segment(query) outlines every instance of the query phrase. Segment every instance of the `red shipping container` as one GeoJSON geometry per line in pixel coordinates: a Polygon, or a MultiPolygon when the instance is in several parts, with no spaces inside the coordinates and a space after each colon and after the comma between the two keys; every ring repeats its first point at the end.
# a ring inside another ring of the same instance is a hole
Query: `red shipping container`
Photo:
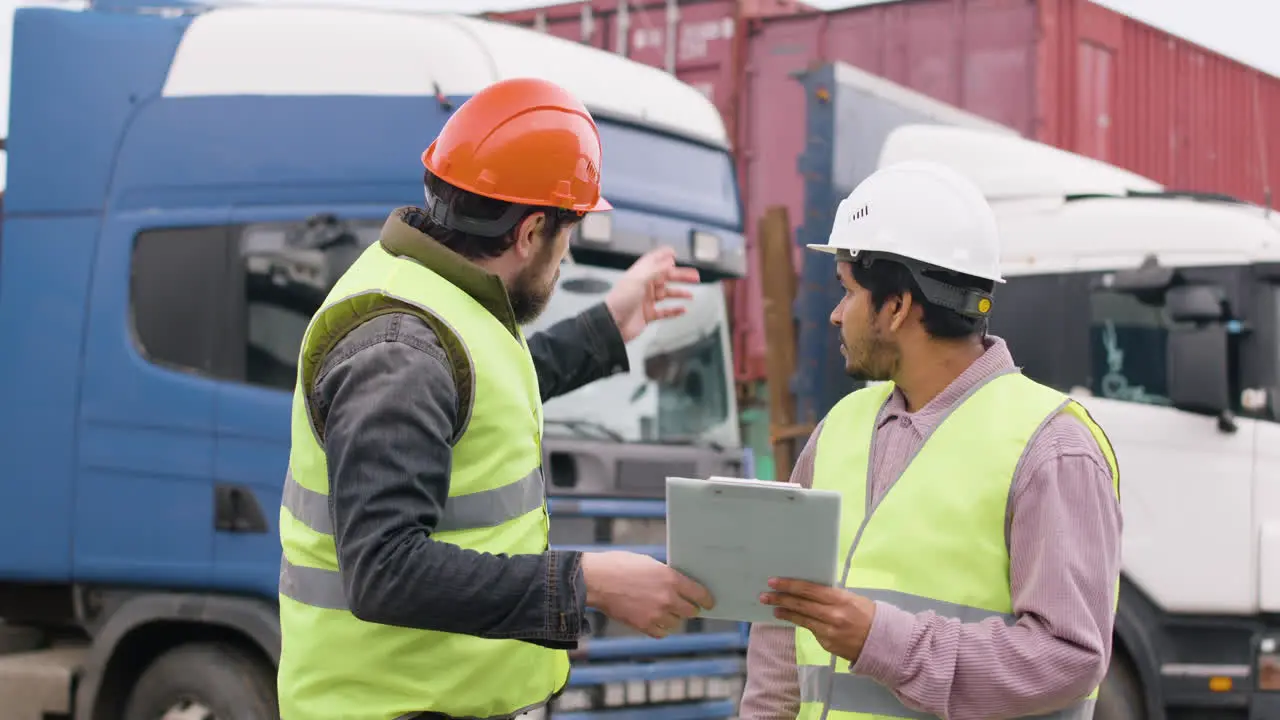
{"type": "MultiPolygon", "coordinates": [[[[780,0],[753,3],[716,0],[679,3],[681,17],[697,18],[695,28],[711,27],[717,16],[734,19],[732,39],[707,39],[705,55],[683,54],[685,42],[677,42],[676,75],[711,92],[733,135],[747,215],[749,276],[734,289],[733,304],[735,351],[739,381],[763,380],[765,351],[758,263],[753,249],[756,220],[768,205],[787,205],[794,226],[801,223],[802,184],[796,162],[805,142],[804,93],[793,72],[840,60],[1018,130],[1024,135],[1135,171],[1176,189],[1221,192],[1262,204],[1280,175],[1280,80],[1085,0],[904,0],[831,12],[803,11],[780,0]]],[[[670,67],[665,47],[650,49],[645,28],[666,28],[666,2],[631,2],[629,45],[621,45],[599,26],[591,43],[660,67],[670,67]]],[[[577,39],[583,15],[580,4],[544,9],[542,17],[549,32],[577,39]]],[[[596,0],[596,16],[617,20],[617,0],[596,0]]],[[[533,26],[539,11],[521,11],[503,17],[533,26]]],[[[710,30],[688,30],[691,37],[710,30]]]]}
{"type": "MultiPolygon", "coordinates": [[[[587,44],[624,55],[639,62],[674,71],[678,78],[703,92],[720,110],[731,138],[738,138],[737,121],[743,62],[742,30],[748,20],[805,12],[816,12],[812,7],[795,0],[685,0],[674,4],[675,14],[666,0],[630,0],[623,15],[619,0],[592,0],[486,15],[490,18],[536,28],[556,36],[587,44]],[[666,42],[674,27],[675,44],[666,42]]],[[[747,253],[752,267],[747,279],[729,283],[728,299],[734,344],[735,375],[741,382],[763,380],[765,371],[763,353],[748,351],[762,339],[759,279],[754,268],[754,253],[747,253]]],[[[754,227],[748,227],[749,248],[753,242],[754,227]]],[[[745,167],[739,163],[740,176],[745,167]]]]}
{"type": "Polygon", "coordinates": [[[731,131],[736,112],[737,69],[742,63],[737,61],[739,30],[744,20],[815,11],[812,7],[796,0],[686,0],[670,3],[665,0],[591,0],[502,13],[488,13],[487,17],[539,29],[550,34],[621,54],[637,61],[674,72],[678,78],[700,90],[717,105],[731,131]],[[673,34],[676,42],[668,44],[667,37],[673,34]]]}
{"type": "Polygon", "coordinates": [[[1177,189],[1225,193],[1257,203],[1267,203],[1269,190],[1280,177],[1280,79],[1144,24],[1082,0],[1039,0],[1037,76],[1037,124],[1031,137],[1130,169],[1177,189]]]}

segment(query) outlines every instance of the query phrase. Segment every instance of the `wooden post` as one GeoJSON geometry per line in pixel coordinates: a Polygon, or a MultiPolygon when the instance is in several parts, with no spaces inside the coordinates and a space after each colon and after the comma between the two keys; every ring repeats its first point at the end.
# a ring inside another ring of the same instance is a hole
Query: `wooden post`
{"type": "Polygon", "coordinates": [[[807,436],[808,432],[796,425],[796,407],[790,384],[796,365],[796,330],[793,312],[797,278],[793,263],[793,252],[789,219],[785,206],[774,206],[766,210],[758,226],[763,307],[767,348],[766,356],[770,409],[771,440],[777,479],[788,480],[796,457],[795,438],[807,436]]]}

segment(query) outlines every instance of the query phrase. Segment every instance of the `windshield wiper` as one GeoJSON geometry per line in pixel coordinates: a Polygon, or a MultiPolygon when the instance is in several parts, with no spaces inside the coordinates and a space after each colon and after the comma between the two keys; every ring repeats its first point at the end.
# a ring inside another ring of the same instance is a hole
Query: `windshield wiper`
{"type": "Polygon", "coordinates": [[[572,420],[544,418],[544,424],[562,426],[568,428],[582,437],[597,438],[601,435],[615,442],[626,443],[625,437],[615,430],[599,422],[590,420],[572,420]]]}

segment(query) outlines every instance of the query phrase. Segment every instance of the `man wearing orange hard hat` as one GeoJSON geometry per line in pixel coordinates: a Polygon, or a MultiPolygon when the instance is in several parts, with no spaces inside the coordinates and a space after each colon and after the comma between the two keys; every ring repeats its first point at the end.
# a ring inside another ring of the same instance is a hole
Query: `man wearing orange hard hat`
{"type": "Polygon", "coordinates": [[[573,228],[586,213],[611,209],[600,193],[601,147],[596,125],[585,107],[567,91],[545,80],[513,79],[491,85],[460,106],[424,154],[426,206],[394,211],[376,242],[343,275],[313,318],[303,340],[293,407],[291,456],[279,520],[283,554],[279,593],[282,643],[278,683],[281,716],[286,720],[434,718],[507,718],[542,707],[566,686],[569,650],[587,630],[586,606],[658,638],[714,602],[703,587],[648,556],[622,552],[585,553],[550,550],[542,470],[542,402],[628,367],[624,345],[653,321],[681,313],[683,308],[657,308],[656,302],[690,295],[672,284],[698,281],[697,270],[676,267],[673,250],[657,250],[639,258],[598,306],[526,339],[519,328],[542,312],[554,288],[573,228]]]}

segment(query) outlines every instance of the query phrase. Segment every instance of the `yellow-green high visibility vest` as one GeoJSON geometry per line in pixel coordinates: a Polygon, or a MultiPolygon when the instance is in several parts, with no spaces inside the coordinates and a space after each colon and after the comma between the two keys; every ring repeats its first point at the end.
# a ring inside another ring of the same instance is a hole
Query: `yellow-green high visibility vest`
{"type": "MultiPolygon", "coordinates": [[[[876,507],[868,508],[869,459],[876,418],[895,387],[890,383],[875,384],[846,396],[827,415],[817,442],[813,486],[842,492],[840,540],[846,559],[842,583],[850,590],[914,613],[929,610],[970,624],[994,617],[1014,624],[1009,575],[1010,560],[1006,540],[1006,511],[1014,473],[1030,440],[1047,420],[1063,410],[1086,424],[1110,464],[1114,491],[1119,494],[1119,476],[1114,451],[1100,428],[1077,402],[1014,371],[997,376],[980,386],[939,425],[876,507]]],[[[800,720],[836,720],[935,717],[907,708],[886,688],[869,678],[850,673],[850,663],[824,650],[811,632],[797,627],[795,639],[801,697],[800,720]]],[[[1042,717],[1077,720],[1092,718],[1097,690],[1067,709],[1042,717]]]]}
{"type": "Polygon", "coordinates": [[[326,460],[304,397],[324,356],[344,333],[364,319],[386,312],[406,310],[446,324],[466,347],[475,395],[468,424],[453,448],[449,495],[433,539],[478,551],[506,555],[542,553],[548,545],[548,526],[541,466],[542,411],[537,378],[525,340],[467,293],[421,262],[391,255],[380,241],[368,248],[339,280],[308,327],[302,345],[292,419],[292,448],[279,519],[283,554],[279,592],[282,645],[278,681],[282,720],[390,720],[428,710],[460,718],[500,718],[543,705],[568,682],[568,654],[516,640],[497,640],[369,623],[356,618],[349,610],[340,578],[329,512],[326,460]]]}

